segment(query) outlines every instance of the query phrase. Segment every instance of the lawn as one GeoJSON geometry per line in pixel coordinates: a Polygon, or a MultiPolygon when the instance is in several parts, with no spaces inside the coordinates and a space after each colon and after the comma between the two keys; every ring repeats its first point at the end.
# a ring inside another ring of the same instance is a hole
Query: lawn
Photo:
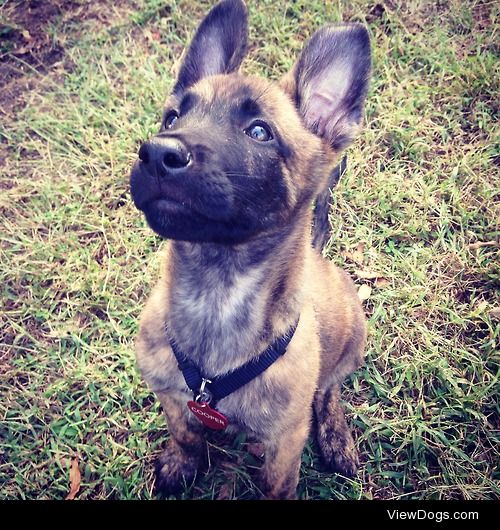
{"type": "MultiPolygon", "coordinates": [[[[491,1],[401,1],[249,0],[251,48],[243,70],[276,79],[290,68],[306,37],[325,22],[358,21],[368,24],[374,51],[374,67],[363,132],[348,152],[348,170],[332,196],[331,227],[327,256],[350,272],[364,293],[370,332],[365,365],[345,383],[343,394],[362,460],[358,476],[352,480],[324,471],[312,442],[303,452],[299,496],[304,499],[483,499],[500,497],[499,333],[500,325],[499,266],[499,5],[491,1]]],[[[211,2],[189,0],[47,1],[0,0],[0,206],[2,218],[0,254],[0,498],[61,499],[69,495],[71,474],[77,499],[153,498],[153,463],[168,435],[159,405],[136,371],[133,346],[138,316],[158,273],[160,241],[131,202],[127,179],[140,142],[159,128],[162,102],[168,94],[182,48],[211,2]]],[[[179,499],[251,498],[258,494],[259,446],[241,436],[231,440],[221,436],[209,438],[207,466],[179,499]]]]}

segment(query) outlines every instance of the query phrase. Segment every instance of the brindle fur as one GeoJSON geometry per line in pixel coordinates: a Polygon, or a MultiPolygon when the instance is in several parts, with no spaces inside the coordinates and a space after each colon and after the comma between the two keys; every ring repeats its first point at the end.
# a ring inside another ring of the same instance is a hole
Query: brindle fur
{"type": "MultiPolygon", "coordinates": [[[[361,115],[347,124],[337,117],[337,124],[309,124],[306,110],[301,111],[308,89],[304,63],[307,59],[307,50],[292,71],[279,85],[260,78],[242,76],[236,72],[245,52],[246,12],[241,0],[225,0],[215,7],[199,29],[185,59],[174,91],[166,105],[166,110],[183,108],[178,128],[160,130],[156,143],[175,136],[191,149],[195,174],[186,170],[181,182],[169,174],[157,175],[151,164],[137,162],[132,174],[132,193],[138,207],[144,210],[152,227],[169,240],[164,251],[161,276],[143,311],[136,347],[139,370],[161,401],[171,436],[157,466],[157,486],[164,494],[177,491],[193,480],[204,451],[204,429],[185,405],[192,396],[177,365],[166,335],[166,327],[181,349],[207,377],[224,374],[256,356],[301,317],[285,355],[254,380],[220,401],[216,408],[230,419],[230,431],[242,430],[263,441],[266,449],[262,490],[268,498],[294,499],[299,476],[300,456],[309,433],[314,410],[320,449],[327,464],[344,475],[355,475],[359,461],[340,403],[340,386],[345,377],[362,364],[365,341],[365,318],[350,276],[323,258],[312,242],[312,200],[324,192],[344,146],[354,134],[361,115]],[[186,202],[208,219],[203,227],[190,225],[183,209],[179,218],[148,211],[148,200],[164,193],[186,202]],[[249,138],[233,133],[256,114],[266,117],[277,137],[272,145],[254,145],[249,138]],[[198,63],[202,47],[220,30],[220,22],[229,32],[220,48],[233,46],[233,52],[198,63]],[[199,70],[208,62],[222,71],[203,75],[199,70]],[[213,34],[206,33],[212,24],[218,30],[213,34]]],[[[351,89],[359,92],[356,102],[341,110],[346,115],[357,105],[362,105],[367,83],[366,78],[351,89]]],[[[367,77],[366,67],[361,76],[367,77]]]]}

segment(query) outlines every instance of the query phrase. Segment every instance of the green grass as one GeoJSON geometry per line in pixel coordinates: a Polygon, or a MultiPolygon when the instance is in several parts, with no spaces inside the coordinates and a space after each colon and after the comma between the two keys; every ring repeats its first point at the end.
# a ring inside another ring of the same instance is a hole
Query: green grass
{"type": "MultiPolygon", "coordinates": [[[[362,459],[359,475],[351,481],[323,470],[312,443],[303,453],[299,495],[305,499],[387,498],[478,499],[500,497],[499,444],[499,260],[498,7],[492,2],[388,2],[382,11],[376,2],[341,2],[264,0],[250,3],[252,48],[244,70],[276,78],[290,67],[305,38],[323,23],[342,20],[367,22],[373,39],[374,69],[364,132],[349,151],[349,171],[332,197],[332,238],[326,254],[353,274],[358,284],[369,283],[373,291],[365,304],[370,330],[366,364],[344,386],[346,406],[362,459]],[[379,274],[379,280],[363,279],[363,273],[379,274]]],[[[45,30],[54,44],[65,50],[62,59],[44,71],[15,56],[7,44],[0,49],[20,72],[16,101],[0,102],[1,213],[0,282],[2,305],[0,333],[0,498],[64,498],[68,491],[71,460],[78,457],[82,486],[77,498],[152,498],[153,461],[168,435],[158,404],[136,371],[133,348],[138,316],[158,272],[160,239],[153,235],[128,194],[128,173],[140,142],[158,128],[164,98],[172,85],[176,59],[210,1],[125,0],[109,12],[95,5],[74,16],[70,10],[52,19],[45,30]]],[[[209,469],[201,470],[182,498],[252,498],[260,462],[243,436],[229,440],[219,436],[209,442],[209,469]]],[[[13,16],[16,2],[0,2],[0,21],[8,28],[18,28],[13,16]]]]}

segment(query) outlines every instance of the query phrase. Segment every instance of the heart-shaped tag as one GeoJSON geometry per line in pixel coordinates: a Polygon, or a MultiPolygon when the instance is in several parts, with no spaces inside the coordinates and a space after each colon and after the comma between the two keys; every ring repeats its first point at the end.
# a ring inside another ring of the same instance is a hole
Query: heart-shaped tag
{"type": "Polygon", "coordinates": [[[211,408],[208,403],[198,403],[194,401],[188,401],[187,406],[191,411],[205,426],[215,430],[222,430],[226,428],[229,423],[228,419],[221,413],[211,408]]]}

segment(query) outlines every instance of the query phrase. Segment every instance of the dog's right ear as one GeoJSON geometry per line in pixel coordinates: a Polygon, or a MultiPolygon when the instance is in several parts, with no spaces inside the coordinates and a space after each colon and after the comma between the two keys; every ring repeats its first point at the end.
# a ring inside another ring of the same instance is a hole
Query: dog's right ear
{"type": "Polygon", "coordinates": [[[213,7],[201,23],[193,39],[180,68],[178,78],[173,90],[173,94],[179,94],[203,78],[212,75],[234,72],[238,69],[246,53],[248,29],[247,16],[247,10],[243,0],[223,0],[213,7]]]}

